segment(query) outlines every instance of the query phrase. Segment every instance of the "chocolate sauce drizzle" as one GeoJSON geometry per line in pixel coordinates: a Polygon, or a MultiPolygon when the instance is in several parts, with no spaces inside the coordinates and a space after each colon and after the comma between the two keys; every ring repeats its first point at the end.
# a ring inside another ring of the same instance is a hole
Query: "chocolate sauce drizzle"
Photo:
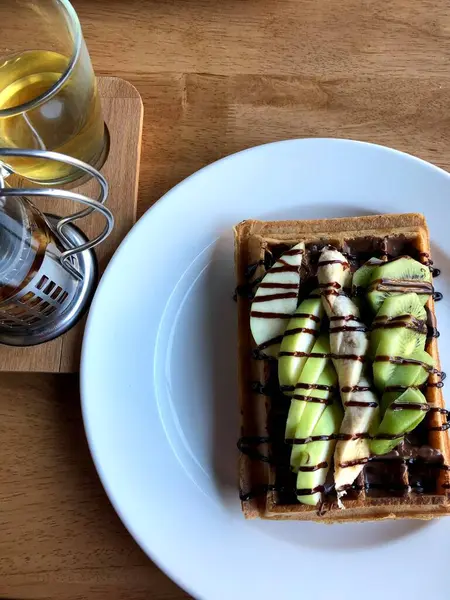
{"type": "Polygon", "coordinates": [[[253,299],[253,304],[257,303],[268,302],[275,300],[282,299],[297,298],[297,293],[295,292],[282,292],[280,293],[270,294],[262,296],[258,296],[253,299]]]}
{"type": "Polygon", "coordinates": [[[331,398],[325,399],[313,396],[306,396],[298,394],[293,394],[292,399],[309,403],[317,403],[326,405],[330,405],[333,404],[333,398],[331,398]]]}
{"type": "MultiPolygon", "coordinates": [[[[375,319],[371,329],[387,329],[405,326],[427,334],[428,339],[440,337],[432,317],[427,309],[427,323],[413,318],[409,315],[401,315],[391,319],[383,318],[375,319]]],[[[442,294],[435,291],[431,283],[415,281],[398,282],[388,279],[381,279],[371,283],[371,290],[388,291],[393,290],[431,295],[436,302],[442,299],[442,294]]],[[[393,364],[411,364],[420,365],[432,375],[440,377],[440,381],[427,382],[419,386],[388,386],[385,391],[401,391],[413,387],[420,389],[431,387],[441,388],[446,375],[426,363],[413,359],[394,356],[377,356],[374,361],[387,361],[393,364]]],[[[391,440],[404,438],[404,434],[378,434],[372,437],[367,433],[310,436],[306,438],[292,438],[283,440],[287,446],[307,444],[313,442],[336,440],[378,439],[391,440]]],[[[258,449],[262,445],[271,445],[274,441],[271,436],[242,436],[238,442],[238,449],[250,458],[271,464],[275,464],[269,453],[265,454],[258,449]]],[[[401,457],[397,459],[373,456],[340,463],[341,468],[380,462],[394,461],[407,465],[418,464],[450,471],[450,466],[424,459],[401,457]]],[[[445,415],[447,422],[439,426],[428,427],[428,431],[444,431],[450,428],[450,411],[423,403],[402,403],[394,402],[391,406],[393,411],[414,410],[430,413],[435,412],[445,415]]],[[[344,488],[355,490],[419,491],[424,492],[423,484],[412,481],[411,485],[367,482],[363,485],[353,484],[344,488]]],[[[251,299],[256,286],[267,289],[297,290],[297,284],[265,282],[259,277],[235,289],[238,295],[251,299]]],[[[370,330],[359,318],[353,315],[342,317],[330,317],[330,333],[346,331],[357,331],[366,332],[370,330]],[[345,325],[332,324],[338,320],[345,325]],[[347,324],[353,321],[355,325],[347,324]]],[[[270,492],[292,493],[292,487],[275,484],[264,484],[256,487],[248,492],[240,492],[240,500],[245,501],[270,492]]],[[[365,361],[365,357],[353,354],[341,355],[331,353],[281,352],[280,356],[310,357],[365,361]]],[[[320,284],[321,293],[309,294],[309,298],[318,298],[322,295],[345,295],[340,284],[320,284]]],[[[299,389],[335,390],[335,386],[300,384],[278,388],[278,392],[295,392],[299,389]]],[[[280,335],[259,346],[253,353],[254,358],[267,360],[272,358],[263,354],[263,350],[281,342],[284,336],[280,335]]],[[[271,384],[252,382],[251,387],[254,392],[272,397],[277,393],[271,384]]],[[[286,291],[258,297],[255,302],[261,302],[296,297],[298,293],[286,291]]],[[[271,256],[248,267],[245,275],[248,280],[253,277],[258,266],[262,265],[268,270],[275,261],[271,256]]],[[[272,312],[252,311],[251,317],[289,319],[294,315],[272,312]]],[[[291,399],[329,405],[330,401],[308,395],[294,394],[291,399]]],[[[277,259],[281,266],[272,267],[272,272],[298,272],[298,268],[283,260],[277,259]]],[[[330,491],[321,485],[314,488],[295,489],[297,495],[308,495],[330,491]]],[[[434,267],[427,253],[421,253],[421,262],[430,268],[432,275],[437,278],[441,271],[434,267]]],[[[329,467],[325,461],[315,465],[302,465],[298,470],[302,472],[312,472],[329,467]]],[[[283,335],[295,335],[303,332],[318,335],[319,331],[306,327],[288,329],[283,335]]],[[[379,403],[348,400],[344,406],[376,408],[379,403]]],[[[370,386],[347,386],[340,390],[344,393],[370,391],[370,386]]],[[[392,257],[388,253],[388,239],[381,244],[382,259],[398,260],[402,256],[392,257]]],[[[318,261],[317,266],[341,263],[344,269],[350,268],[350,262],[340,260],[318,261]]],[[[306,318],[318,323],[320,319],[312,314],[295,314],[296,318],[306,318]]],[[[287,255],[302,254],[303,250],[296,249],[282,252],[287,255]]],[[[348,257],[358,266],[356,256],[348,257]]],[[[444,483],[441,487],[450,489],[450,483],[444,483]]]]}
{"type": "Polygon", "coordinates": [[[305,389],[310,390],[314,389],[326,391],[333,391],[337,389],[336,386],[329,385],[323,384],[317,384],[301,383],[297,383],[294,387],[294,389],[305,389]]]}
{"type": "Polygon", "coordinates": [[[238,439],[237,446],[238,450],[243,454],[247,455],[249,458],[261,461],[267,463],[272,463],[272,458],[267,454],[263,454],[256,448],[259,446],[264,444],[268,444],[272,441],[270,437],[256,436],[244,436],[238,439]]]}
{"type": "Polygon", "coordinates": [[[251,310],[250,316],[255,318],[272,319],[289,319],[293,316],[289,313],[269,312],[259,311],[255,311],[251,310]]]}
{"type": "Polygon", "coordinates": [[[344,386],[340,389],[342,393],[363,392],[372,390],[371,386],[365,386],[356,385],[352,386],[344,386]]]}
{"type": "Polygon", "coordinates": [[[329,466],[327,462],[321,462],[316,465],[308,466],[300,466],[298,469],[299,472],[313,472],[321,469],[328,468],[328,466],[329,466]]]}
{"type": "Polygon", "coordinates": [[[352,407],[373,408],[377,408],[378,406],[378,402],[372,401],[374,402],[366,402],[353,400],[349,400],[349,401],[344,402],[344,406],[347,407],[352,407]]]}
{"type": "Polygon", "coordinates": [[[309,357],[318,358],[331,358],[335,360],[357,360],[363,362],[367,359],[365,358],[367,357],[354,354],[346,354],[324,353],[314,352],[292,351],[284,351],[279,353],[279,357],[287,356],[300,357],[304,357],[311,358],[309,357]]]}
{"type": "Polygon", "coordinates": [[[319,261],[318,263],[318,267],[320,267],[333,264],[340,264],[343,266],[343,270],[346,270],[350,268],[350,265],[348,261],[344,261],[337,259],[332,260],[319,261]]]}

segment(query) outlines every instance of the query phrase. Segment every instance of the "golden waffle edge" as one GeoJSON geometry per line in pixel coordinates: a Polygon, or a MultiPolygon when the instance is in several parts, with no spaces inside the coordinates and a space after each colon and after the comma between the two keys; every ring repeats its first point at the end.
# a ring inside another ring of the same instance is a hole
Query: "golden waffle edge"
{"type": "MultiPolygon", "coordinates": [[[[344,501],[346,509],[340,509],[334,503],[323,510],[297,503],[281,504],[277,502],[277,491],[273,489],[275,480],[275,468],[260,456],[267,457],[271,442],[253,445],[248,452],[241,452],[239,460],[239,479],[243,511],[246,518],[283,519],[316,521],[324,523],[364,521],[399,518],[429,519],[450,514],[450,471],[436,468],[436,494],[420,494],[410,490],[399,496],[370,497],[361,491],[356,499],[344,501]]],[[[429,258],[430,254],[429,232],[423,215],[417,213],[372,215],[358,217],[289,221],[243,221],[235,227],[235,266],[238,286],[245,286],[248,282],[247,270],[250,265],[257,265],[252,278],[260,277],[265,271],[263,261],[267,250],[278,245],[292,246],[300,242],[322,246],[330,244],[340,249],[360,239],[397,240],[412,245],[421,256],[429,258]]],[[[238,295],[238,338],[239,398],[241,417],[241,439],[263,439],[268,437],[267,420],[271,399],[251,389],[254,382],[264,382],[267,375],[267,361],[254,359],[251,352],[257,349],[250,332],[249,316],[251,300],[238,295]]],[[[442,453],[445,465],[450,465],[450,443],[447,431],[438,429],[429,431],[428,444],[442,453]]],[[[438,387],[428,387],[426,393],[427,402],[433,406],[445,408],[442,389],[438,387]]],[[[429,428],[445,428],[446,415],[436,412],[427,415],[429,428]]],[[[436,367],[440,369],[437,338],[427,340],[426,349],[436,361],[436,367]]],[[[431,296],[427,304],[432,315],[435,316],[434,300],[431,296]]]]}

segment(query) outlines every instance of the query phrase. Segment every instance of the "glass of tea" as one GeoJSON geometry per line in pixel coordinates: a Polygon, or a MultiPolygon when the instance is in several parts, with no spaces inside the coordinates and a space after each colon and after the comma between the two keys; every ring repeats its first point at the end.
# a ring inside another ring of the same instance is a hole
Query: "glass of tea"
{"type": "MultiPolygon", "coordinates": [[[[107,151],[107,140],[95,76],[76,12],[67,0],[0,0],[0,147],[51,150],[72,156],[97,167],[101,166],[107,151]]],[[[73,181],[83,174],[77,169],[62,163],[35,158],[8,158],[6,166],[15,173],[41,185],[64,184],[73,181]]]]}

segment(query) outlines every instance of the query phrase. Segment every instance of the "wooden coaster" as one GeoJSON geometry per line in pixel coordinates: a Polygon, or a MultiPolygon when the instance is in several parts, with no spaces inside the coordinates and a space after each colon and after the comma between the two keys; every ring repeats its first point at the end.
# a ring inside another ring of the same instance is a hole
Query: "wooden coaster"
{"type": "MultiPolygon", "coordinates": [[[[100,276],[115,250],[136,220],[136,214],[143,113],[143,104],[138,91],[128,82],[119,78],[99,77],[98,82],[104,117],[110,135],[110,145],[108,157],[101,170],[109,185],[109,194],[106,204],[115,217],[115,227],[108,239],[96,248],[100,276]]],[[[59,373],[76,372],[79,368],[81,344],[85,321],[84,317],[76,326],[59,338],[37,346],[22,348],[0,345],[0,371],[40,372],[59,373]]],[[[35,203],[43,211],[61,216],[76,212],[80,208],[76,204],[63,200],[46,200],[35,203]]],[[[76,223],[90,239],[100,232],[105,222],[101,216],[91,216],[76,223]]],[[[96,185],[92,180],[73,190],[95,198],[98,192],[96,185]]]]}

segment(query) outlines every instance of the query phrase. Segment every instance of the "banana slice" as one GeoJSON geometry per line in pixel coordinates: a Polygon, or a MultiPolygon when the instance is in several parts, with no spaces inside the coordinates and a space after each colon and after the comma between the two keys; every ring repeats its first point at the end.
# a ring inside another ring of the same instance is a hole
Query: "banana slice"
{"type": "Polygon", "coordinates": [[[340,252],[333,248],[325,248],[321,253],[318,264],[318,275],[319,285],[322,290],[322,299],[325,311],[329,317],[333,313],[333,306],[337,299],[344,289],[350,288],[352,279],[349,262],[340,252]]]}
{"type": "Polygon", "coordinates": [[[265,354],[269,356],[278,357],[282,335],[286,328],[289,319],[296,309],[300,282],[300,269],[305,248],[304,243],[299,243],[291,249],[285,252],[267,272],[259,285],[252,303],[250,317],[250,324],[251,332],[255,342],[265,354]]]}
{"type": "Polygon", "coordinates": [[[339,382],[341,397],[345,412],[340,433],[344,438],[337,443],[335,454],[335,481],[340,506],[343,506],[340,499],[348,486],[352,484],[369,458],[370,450],[368,434],[379,425],[379,404],[367,379],[362,377],[364,365],[369,346],[369,339],[366,325],[361,321],[358,307],[344,292],[351,284],[351,276],[349,264],[343,255],[336,250],[325,249],[322,253],[319,262],[318,275],[324,308],[330,320],[330,347],[339,382]]]}
{"type": "Polygon", "coordinates": [[[341,506],[340,500],[346,493],[346,488],[352,484],[361,472],[370,456],[370,441],[368,437],[378,428],[380,420],[380,412],[378,399],[372,390],[369,380],[363,376],[353,391],[350,398],[344,406],[345,412],[340,431],[342,437],[348,436],[350,438],[337,441],[334,457],[335,468],[334,475],[338,501],[341,506]]]}

